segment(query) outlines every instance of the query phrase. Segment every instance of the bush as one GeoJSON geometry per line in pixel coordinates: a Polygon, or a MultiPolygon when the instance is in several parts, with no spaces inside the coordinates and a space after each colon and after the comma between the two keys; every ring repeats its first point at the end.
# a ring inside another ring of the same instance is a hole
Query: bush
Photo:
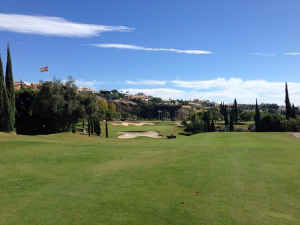
{"type": "Polygon", "coordinates": [[[233,131],[238,132],[244,132],[245,130],[241,128],[235,128],[235,130],[233,131]]]}
{"type": "Polygon", "coordinates": [[[274,132],[281,131],[281,115],[267,114],[260,120],[260,129],[257,131],[266,132],[274,132]]]}
{"type": "Polygon", "coordinates": [[[291,131],[295,132],[299,130],[300,129],[300,125],[299,121],[295,120],[297,119],[289,118],[291,119],[287,120],[286,119],[282,121],[281,122],[281,127],[282,131],[291,131]]]}
{"type": "Polygon", "coordinates": [[[255,128],[255,123],[253,123],[248,126],[248,131],[253,132],[255,131],[256,127],[255,128]]]}

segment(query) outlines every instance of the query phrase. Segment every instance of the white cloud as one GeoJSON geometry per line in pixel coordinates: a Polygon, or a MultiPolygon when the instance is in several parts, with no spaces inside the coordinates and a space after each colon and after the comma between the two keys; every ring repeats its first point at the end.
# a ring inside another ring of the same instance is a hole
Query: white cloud
{"type": "Polygon", "coordinates": [[[267,54],[261,53],[252,53],[252,55],[261,56],[274,56],[277,54],[270,53],[272,54],[268,53],[267,54]]]}
{"type": "Polygon", "coordinates": [[[74,37],[85,37],[98,36],[101,32],[124,31],[130,31],[133,29],[123,26],[110,26],[90,24],[86,24],[71,22],[63,18],[57,17],[40,16],[36,16],[16,14],[0,14],[0,30],[16,32],[21,33],[34,34],[55,36],[74,37]]]}
{"type": "MultiPolygon", "coordinates": [[[[251,103],[255,102],[256,97],[261,102],[284,104],[285,90],[285,82],[273,82],[262,80],[250,80],[244,81],[239,78],[231,78],[226,80],[225,78],[217,78],[211,80],[189,81],[185,81],[175,80],[170,82],[176,87],[194,89],[188,92],[191,97],[198,96],[197,98],[210,100],[232,102],[235,97],[241,102],[247,103],[251,103]]],[[[294,103],[300,104],[300,83],[294,82],[288,82],[289,93],[291,102],[296,102],[294,103]]]]}
{"type": "Polygon", "coordinates": [[[162,86],[166,84],[167,82],[167,81],[151,80],[144,80],[140,79],[137,81],[132,81],[128,80],[124,82],[127,84],[132,85],[139,85],[154,86],[162,86]]]}
{"type": "Polygon", "coordinates": [[[287,53],[284,55],[300,55],[300,53],[296,53],[298,52],[294,53],[287,53]]]}
{"type": "MultiPolygon", "coordinates": [[[[258,102],[271,103],[276,103],[280,105],[284,105],[285,91],[285,82],[274,82],[263,80],[244,80],[240,78],[232,78],[228,79],[222,78],[215,78],[217,79],[186,81],[178,80],[168,81],[144,80],[119,82],[99,81],[95,80],[91,81],[87,81],[83,79],[76,80],[76,86],[82,86],[89,87],[95,90],[103,89],[115,89],[116,85],[118,85],[118,89],[123,91],[124,94],[127,90],[131,94],[135,94],[141,92],[157,97],[160,97],[164,99],[181,99],[186,100],[195,99],[208,100],[220,102],[232,103],[235,97],[239,103],[255,103],[255,99],[257,98],[258,102]],[[154,88],[136,88],[132,87],[126,88],[129,85],[135,86],[138,85],[150,85],[154,88]],[[160,88],[161,85],[166,85],[166,87],[160,88]]],[[[300,105],[300,82],[288,82],[288,85],[290,101],[296,105],[300,105]]]]}
{"type": "Polygon", "coordinates": [[[90,44],[93,46],[101,48],[108,48],[127,49],[133,50],[152,51],[166,51],[179,53],[194,54],[211,54],[213,53],[209,51],[197,50],[180,50],[169,48],[170,49],[162,48],[150,48],[138,46],[133,45],[119,44],[90,44]]]}
{"type": "Polygon", "coordinates": [[[186,91],[182,90],[175,89],[169,88],[162,88],[144,89],[126,88],[121,90],[124,92],[129,92],[129,94],[136,94],[142,92],[148,95],[150,95],[156,97],[160,97],[163,99],[170,99],[168,98],[179,99],[184,98],[186,91]]]}
{"type": "Polygon", "coordinates": [[[76,85],[76,86],[81,87],[88,87],[93,89],[97,89],[97,86],[103,84],[108,84],[111,82],[101,81],[94,80],[90,81],[87,81],[83,79],[79,79],[75,81],[76,85]]]}

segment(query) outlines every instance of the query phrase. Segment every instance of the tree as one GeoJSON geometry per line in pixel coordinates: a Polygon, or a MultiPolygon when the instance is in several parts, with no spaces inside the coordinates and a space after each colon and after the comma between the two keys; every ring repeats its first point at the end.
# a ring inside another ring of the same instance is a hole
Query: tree
{"type": "Polygon", "coordinates": [[[243,111],[243,112],[239,114],[241,120],[247,122],[247,121],[251,121],[253,119],[254,113],[252,112],[247,112],[243,111]]]}
{"type": "Polygon", "coordinates": [[[211,126],[211,132],[215,132],[216,131],[215,128],[214,121],[212,119],[211,126]]]}
{"type": "Polygon", "coordinates": [[[7,95],[9,100],[10,107],[10,111],[8,119],[7,117],[8,122],[8,126],[9,130],[7,131],[11,131],[14,129],[15,119],[15,98],[14,83],[13,79],[12,66],[10,53],[9,44],[7,46],[7,55],[6,72],[5,79],[7,95]]]}
{"type": "Polygon", "coordinates": [[[3,126],[2,128],[4,132],[10,132],[11,130],[11,124],[9,120],[5,118],[9,118],[11,115],[11,106],[6,89],[6,87],[4,87],[3,100],[4,110],[2,114],[3,116],[3,122],[2,126],[3,126]]]}
{"type": "Polygon", "coordinates": [[[105,124],[106,126],[106,138],[108,138],[108,128],[107,119],[105,124]]]}
{"type": "Polygon", "coordinates": [[[3,131],[4,127],[3,129],[4,118],[5,120],[4,115],[4,90],[5,88],[4,79],[3,66],[1,56],[0,54],[0,132],[3,131]]]}
{"type": "Polygon", "coordinates": [[[31,88],[26,88],[28,89],[21,89],[17,91],[16,92],[15,98],[16,104],[16,121],[15,125],[17,134],[32,135],[39,134],[42,128],[41,127],[41,122],[39,118],[35,113],[35,102],[37,98],[38,91],[36,91],[31,88]]]}
{"type": "Polygon", "coordinates": [[[286,111],[286,119],[289,119],[290,118],[292,113],[291,104],[289,99],[288,88],[287,83],[285,83],[285,95],[286,111]]]}
{"type": "Polygon", "coordinates": [[[236,125],[238,120],[238,116],[237,103],[236,98],[235,97],[234,104],[234,115],[235,123],[236,125]]]}
{"type": "Polygon", "coordinates": [[[224,114],[225,126],[229,125],[228,124],[228,118],[227,111],[227,107],[228,106],[224,105],[224,114]]]}
{"type": "Polygon", "coordinates": [[[232,111],[230,114],[230,123],[229,130],[230,132],[234,131],[234,125],[233,127],[234,120],[233,122],[234,118],[233,119],[234,115],[233,117],[234,113],[232,111]]]}
{"type": "Polygon", "coordinates": [[[295,118],[294,119],[296,118],[296,114],[294,104],[292,104],[291,118],[295,118]]]}
{"type": "Polygon", "coordinates": [[[256,131],[260,131],[260,113],[257,102],[257,98],[256,100],[255,115],[255,123],[256,131]]]}
{"type": "Polygon", "coordinates": [[[113,111],[111,112],[116,112],[116,107],[114,103],[113,102],[109,102],[108,105],[108,110],[113,111]]]}

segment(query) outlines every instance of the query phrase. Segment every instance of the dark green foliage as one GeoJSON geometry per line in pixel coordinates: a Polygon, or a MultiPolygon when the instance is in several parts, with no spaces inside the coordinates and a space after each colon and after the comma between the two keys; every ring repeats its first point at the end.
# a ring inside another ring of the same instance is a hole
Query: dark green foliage
{"type": "Polygon", "coordinates": [[[93,118],[90,120],[91,124],[91,134],[94,134],[94,118],[93,118]]]}
{"type": "Polygon", "coordinates": [[[235,98],[234,103],[234,119],[236,125],[238,121],[238,115],[237,102],[235,98]]]}
{"type": "Polygon", "coordinates": [[[230,112],[230,121],[229,130],[230,132],[234,131],[234,126],[233,125],[234,121],[233,116],[234,118],[233,114],[234,115],[233,111],[231,114],[230,112]]]}
{"type": "Polygon", "coordinates": [[[31,135],[38,134],[41,128],[40,127],[40,121],[39,123],[38,118],[35,114],[34,110],[34,106],[37,96],[37,91],[33,90],[30,88],[26,89],[21,89],[17,91],[16,92],[16,130],[17,134],[31,135]]]}
{"type": "Polygon", "coordinates": [[[259,130],[257,131],[266,132],[274,132],[281,131],[281,115],[267,114],[265,115],[264,115],[260,121],[259,126],[259,130]]]}
{"type": "Polygon", "coordinates": [[[99,119],[97,119],[99,118],[95,119],[94,124],[95,134],[98,136],[100,136],[101,132],[101,129],[100,124],[101,126],[99,119]]]}
{"type": "Polygon", "coordinates": [[[255,115],[255,123],[256,131],[260,131],[260,113],[257,102],[257,98],[256,100],[255,115]]]}
{"type": "Polygon", "coordinates": [[[76,123],[72,124],[72,133],[76,133],[76,124],[74,124],[76,123]]]}
{"type": "Polygon", "coordinates": [[[106,138],[108,138],[108,128],[107,119],[105,124],[106,126],[106,138]]]}
{"type": "Polygon", "coordinates": [[[184,131],[192,134],[202,133],[205,132],[205,122],[201,120],[197,120],[188,124],[186,122],[186,125],[184,131]]]}
{"type": "Polygon", "coordinates": [[[209,120],[207,120],[206,123],[206,132],[211,132],[211,126],[209,120]]]}
{"type": "Polygon", "coordinates": [[[292,104],[292,107],[291,118],[295,118],[294,119],[296,118],[296,114],[294,104],[292,104]]]}
{"type": "Polygon", "coordinates": [[[285,95],[286,111],[286,119],[289,119],[291,117],[292,113],[291,104],[289,99],[288,88],[287,83],[285,83],[285,95]]]}
{"type": "Polygon", "coordinates": [[[215,128],[214,121],[212,119],[211,126],[211,132],[215,132],[216,131],[215,128]]]}
{"type": "Polygon", "coordinates": [[[38,92],[34,91],[30,88],[25,90],[19,90],[16,95],[17,113],[16,112],[17,122],[16,126],[18,134],[48,134],[66,131],[70,131],[72,124],[76,124],[79,118],[82,118],[85,114],[85,110],[84,106],[80,101],[82,100],[81,95],[77,94],[77,89],[75,85],[75,82],[70,76],[65,84],[64,84],[54,78],[54,80],[49,82],[42,82],[42,86],[38,92]]]}
{"type": "Polygon", "coordinates": [[[227,126],[229,122],[228,119],[227,111],[227,107],[228,106],[224,105],[224,112],[223,117],[224,115],[225,126],[227,126]]]}
{"type": "Polygon", "coordinates": [[[3,120],[2,129],[4,132],[8,132],[12,131],[11,128],[11,124],[9,119],[6,118],[10,118],[11,114],[11,106],[10,101],[8,97],[7,91],[6,90],[6,86],[4,89],[3,97],[3,101],[4,109],[2,114],[3,116],[3,120]]]}
{"type": "Polygon", "coordinates": [[[3,66],[1,56],[0,54],[0,131],[3,131],[4,121],[5,117],[4,119],[4,88],[5,90],[4,77],[3,66]]]}
{"type": "Polygon", "coordinates": [[[14,129],[15,119],[15,98],[14,83],[13,79],[12,66],[10,52],[9,45],[7,45],[7,56],[6,71],[5,80],[7,95],[9,100],[10,108],[9,117],[7,118],[8,122],[8,131],[12,131],[14,129]]]}
{"type": "Polygon", "coordinates": [[[288,119],[290,120],[286,120],[286,119],[281,121],[281,130],[284,131],[290,131],[295,132],[299,131],[300,127],[300,121],[297,120],[293,118],[288,119]]]}
{"type": "Polygon", "coordinates": [[[252,112],[247,112],[245,111],[241,113],[240,112],[239,116],[242,122],[243,121],[251,121],[253,119],[254,115],[254,113],[252,112]]]}
{"type": "Polygon", "coordinates": [[[88,120],[88,132],[89,138],[91,135],[91,131],[90,120],[88,120]]]}

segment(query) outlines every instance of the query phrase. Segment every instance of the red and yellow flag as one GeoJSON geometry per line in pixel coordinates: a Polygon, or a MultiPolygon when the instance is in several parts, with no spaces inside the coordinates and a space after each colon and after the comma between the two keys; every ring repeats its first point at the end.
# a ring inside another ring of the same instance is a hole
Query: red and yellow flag
{"type": "Polygon", "coordinates": [[[40,68],[40,72],[47,72],[48,70],[48,66],[46,67],[40,68]]]}

